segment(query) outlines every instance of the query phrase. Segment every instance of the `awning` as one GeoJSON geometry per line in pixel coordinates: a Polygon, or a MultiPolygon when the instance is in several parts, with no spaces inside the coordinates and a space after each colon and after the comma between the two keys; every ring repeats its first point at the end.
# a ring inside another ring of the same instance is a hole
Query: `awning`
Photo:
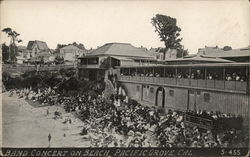
{"type": "Polygon", "coordinates": [[[144,60],[149,61],[157,61],[157,59],[153,58],[133,58],[133,60],[141,60],[146,61],[144,60]]]}
{"type": "Polygon", "coordinates": [[[220,58],[210,57],[198,56],[194,56],[196,57],[188,57],[173,59],[164,60],[164,62],[177,62],[190,61],[188,62],[194,61],[203,62],[207,62],[222,63],[232,63],[235,61],[232,61],[220,58]]]}

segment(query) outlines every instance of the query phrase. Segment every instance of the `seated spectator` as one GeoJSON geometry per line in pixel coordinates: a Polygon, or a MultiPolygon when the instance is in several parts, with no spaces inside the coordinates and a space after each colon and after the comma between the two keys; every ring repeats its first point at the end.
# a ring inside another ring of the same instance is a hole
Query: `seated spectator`
{"type": "Polygon", "coordinates": [[[231,75],[230,74],[226,74],[226,79],[227,81],[231,81],[232,79],[231,75]]]}
{"type": "Polygon", "coordinates": [[[236,75],[236,81],[240,81],[240,79],[241,79],[239,75],[236,75]]]}

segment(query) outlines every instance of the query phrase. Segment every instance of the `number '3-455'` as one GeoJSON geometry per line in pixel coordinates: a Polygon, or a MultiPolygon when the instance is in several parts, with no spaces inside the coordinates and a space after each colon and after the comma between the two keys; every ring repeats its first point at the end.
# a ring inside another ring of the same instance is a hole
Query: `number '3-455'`
{"type": "Polygon", "coordinates": [[[222,149],[221,152],[222,157],[223,155],[227,156],[225,155],[233,155],[236,156],[234,155],[239,156],[241,155],[241,153],[240,149],[232,149],[228,150],[222,149]]]}

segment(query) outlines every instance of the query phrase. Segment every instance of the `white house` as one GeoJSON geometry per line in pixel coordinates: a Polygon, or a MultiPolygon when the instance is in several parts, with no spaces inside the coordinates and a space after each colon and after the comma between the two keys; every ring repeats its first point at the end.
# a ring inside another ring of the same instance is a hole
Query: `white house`
{"type": "Polygon", "coordinates": [[[46,53],[50,54],[51,53],[50,50],[47,45],[46,42],[36,40],[34,41],[29,41],[28,45],[27,46],[27,51],[28,53],[26,57],[27,57],[27,59],[33,58],[38,56],[41,53],[46,53]]]}
{"type": "Polygon", "coordinates": [[[25,60],[26,59],[22,56],[16,56],[17,62],[17,64],[23,64],[25,60]]]}
{"type": "Polygon", "coordinates": [[[85,55],[85,51],[73,45],[70,45],[66,46],[60,49],[60,57],[63,57],[64,59],[64,61],[72,62],[76,62],[78,57],[83,57],[85,55]]]}

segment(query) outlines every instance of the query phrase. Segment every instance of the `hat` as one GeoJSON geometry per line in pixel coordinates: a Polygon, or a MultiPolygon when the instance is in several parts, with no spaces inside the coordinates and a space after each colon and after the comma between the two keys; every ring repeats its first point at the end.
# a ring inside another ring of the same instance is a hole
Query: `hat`
{"type": "Polygon", "coordinates": [[[135,131],[135,135],[141,136],[142,134],[141,133],[137,131],[136,133],[135,131]]]}
{"type": "Polygon", "coordinates": [[[134,136],[134,133],[131,129],[128,133],[128,136],[134,136]]]}

